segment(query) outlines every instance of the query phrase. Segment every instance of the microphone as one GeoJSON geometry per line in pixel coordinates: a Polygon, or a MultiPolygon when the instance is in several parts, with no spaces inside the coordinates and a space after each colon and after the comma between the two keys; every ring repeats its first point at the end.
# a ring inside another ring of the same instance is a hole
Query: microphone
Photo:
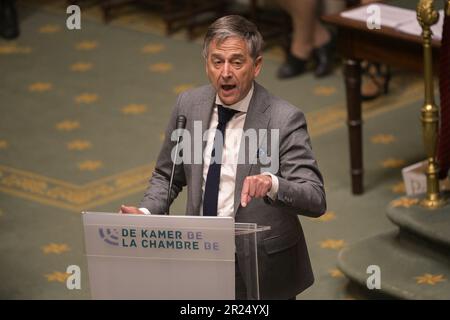
{"type": "MultiPolygon", "coordinates": [[[[174,175],[178,156],[178,149],[180,141],[181,141],[182,136],[183,135],[178,133],[178,137],[177,139],[175,152],[173,162],[170,178],[169,183],[168,195],[167,199],[166,210],[166,214],[169,215],[170,213],[170,205],[171,193],[174,175]]],[[[176,130],[185,129],[186,125],[186,118],[184,115],[180,115],[177,117],[176,124],[176,130]]]]}

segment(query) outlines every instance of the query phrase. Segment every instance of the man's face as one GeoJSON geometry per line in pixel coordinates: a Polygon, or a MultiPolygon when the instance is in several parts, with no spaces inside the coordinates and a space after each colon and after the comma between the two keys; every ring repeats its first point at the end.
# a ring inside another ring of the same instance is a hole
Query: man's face
{"type": "Polygon", "coordinates": [[[259,73],[262,65],[262,57],[260,56],[254,61],[250,55],[249,49],[245,41],[238,37],[230,37],[219,44],[214,40],[209,44],[208,55],[206,59],[206,70],[209,80],[216,90],[220,99],[224,104],[229,105],[235,104],[244,98],[248,93],[251,87],[253,81],[259,73]]]}

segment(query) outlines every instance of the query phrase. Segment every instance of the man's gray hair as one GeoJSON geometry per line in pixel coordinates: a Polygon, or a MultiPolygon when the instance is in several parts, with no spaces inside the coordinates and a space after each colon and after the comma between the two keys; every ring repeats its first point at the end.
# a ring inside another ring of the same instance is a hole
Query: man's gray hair
{"type": "Polygon", "coordinates": [[[207,58],[209,45],[213,40],[220,44],[228,38],[231,37],[239,37],[245,41],[250,52],[250,55],[254,61],[261,54],[263,45],[263,39],[255,24],[241,16],[237,15],[229,15],[218,19],[210,25],[204,39],[203,50],[202,54],[205,59],[207,58]]]}

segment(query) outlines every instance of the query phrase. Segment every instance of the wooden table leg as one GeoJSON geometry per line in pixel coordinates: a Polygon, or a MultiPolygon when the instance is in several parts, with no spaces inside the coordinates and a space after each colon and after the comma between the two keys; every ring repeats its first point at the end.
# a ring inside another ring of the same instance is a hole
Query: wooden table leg
{"type": "Polygon", "coordinates": [[[347,59],[345,62],[345,83],[346,87],[348,124],[349,134],[350,158],[351,171],[352,193],[355,194],[363,194],[363,165],[362,142],[362,130],[361,107],[361,68],[359,60],[347,59]]]}

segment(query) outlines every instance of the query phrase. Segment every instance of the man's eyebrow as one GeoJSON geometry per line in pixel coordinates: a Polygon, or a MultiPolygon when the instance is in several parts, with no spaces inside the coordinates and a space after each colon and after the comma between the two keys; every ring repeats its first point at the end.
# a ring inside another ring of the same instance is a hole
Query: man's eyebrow
{"type": "MultiPolygon", "coordinates": [[[[236,54],[231,55],[230,60],[239,58],[240,59],[246,58],[244,57],[246,56],[240,53],[236,53],[236,54]]],[[[222,54],[215,53],[211,53],[211,57],[214,58],[218,58],[222,59],[224,58],[222,54]]]]}
{"type": "Polygon", "coordinates": [[[240,59],[245,58],[245,55],[238,53],[240,54],[233,54],[231,57],[231,59],[235,59],[239,58],[240,59]]]}
{"type": "Polygon", "coordinates": [[[222,58],[222,55],[217,53],[211,53],[211,57],[218,58],[222,58]]]}

